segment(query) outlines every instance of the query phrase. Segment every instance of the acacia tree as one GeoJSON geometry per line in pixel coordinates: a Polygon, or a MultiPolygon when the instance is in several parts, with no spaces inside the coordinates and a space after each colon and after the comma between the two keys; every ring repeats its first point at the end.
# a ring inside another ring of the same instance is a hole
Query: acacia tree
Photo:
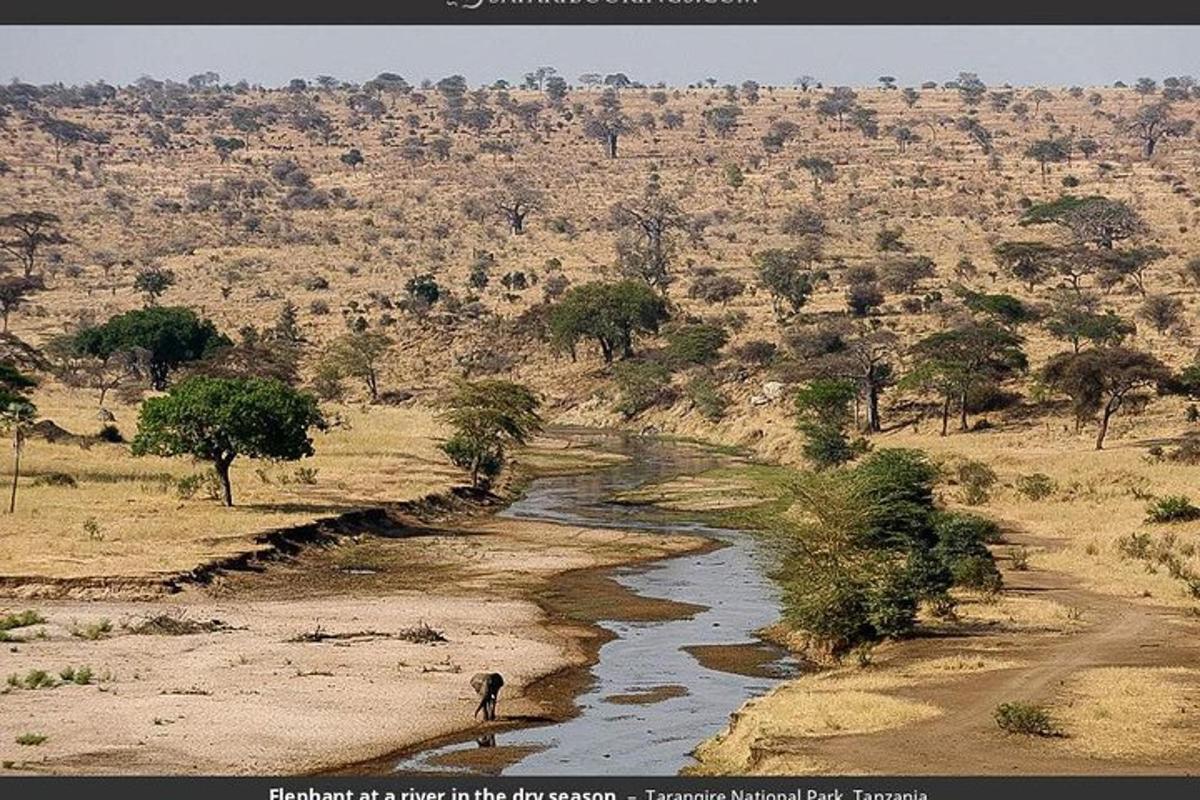
{"type": "Polygon", "coordinates": [[[43,245],[58,245],[68,242],[57,227],[62,223],[57,215],[41,211],[11,213],[0,218],[0,228],[11,232],[8,237],[0,240],[0,248],[14,256],[21,262],[24,278],[31,278],[34,269],[36,254],[43,245]]]}
{"type": "Polygon", "coordinates": [[[505,451],[509,446],[525,444],[529,437],[541,429],[542,421],[536,412],[540,404],[530,389],[520,384],[502,380],[483,380],[475,382],[458,381],[446,402],[443,418],[454,430],[454,434],[440,446],[455,465],[469,470],[473,489],[481,486],[481,475],[490,479],[499,473],[503,465],[505,451]]]}
{"type": "Polygon", "coordinates": [[[1048,163],[1062,163],[1068,161],[1070,156],[1070,144],[1054,138],[1034,141],[1025,151],[1025,155],[1038,163],[1040,168],[1042,183],[1046,182],[1048,174],[1048,163]]]}
{"type": "Polygon", "coordinates": [[[1139,108],[1132,118],[1125,123],[1125,129],[1129,132],[1140,142],[1144,157],[1149,158],[1153,156],[1158,145],[1165,138],[1186,136],[1194,126],[1194,120],[1172,117],[1170,104],[1166,102],[1159,102],[1139,108]]]}
{"type": "Polygon", "coordinates": [[[765,250],[755,254],[753,258],[757,269],[759,282],[768,292],[772,299],[772,306],[778,321],[783,322],[800,311],[807,302],[815,287],[816,276],[811,269],[807,253],[799,248],[765,250]]]}
{"type": "Polygon", "coordinates": [[[291,462],[314,454],[309,431],[312,427],[323,428],[325,424],[314,397],[272,379],[193,377],[181,382],[166,395],[149,399],[142,406],[132,449],[133,455],[189,456],[211,463],[221,481],[223,504],[233,506],[230,467],[238,456],[291,462]]]}
{"type": "Polygon", "coordinates": [[[942,394],[942,436],[947,435],[949,414],[952,403],[958,403],[961,432],[968,430],[968,407],[970,393],[980,387],[994,384],[1027,367],[1027,359],[1021,347],[1023,340],[1019,335],[995,323],[972,320],[926,337],[915,344],[911,351],[915,366],[903,381],[908,385],[935,390],[942,394]]]}
{"type": "Polygon", "coordinates": [[[1078,353],[1086,340],[1096,346],[1117,346],[1135,332],[1135,326],[1110,310],[1098,312],[1096,299],[1092,296],[1063,293],[1058,296],[1043,323],[1048,333],[1056,338],[1071,343],[1073,353],[1078,353]]]}
{"type": "Polygon", "coordinates": [[[1067,229],[1078,243],[1091,245],[1101,249],[1111,250],[1115,242],[1131,238],[1146,233],[1149,228],[1138,213],[1124,202],[1099,196],[1078,197],[1067,195],[1053,202],[1036,205],[1027,210],[1019,223],[1024,226],[1051,223],[1057,224],[1067,229]]]}
{"type": "Polygon", "coordinates": [[[574,360],[578,341],[587,338],[595,339],[599,345],[606,363],[611,363],[618,352],[627,358],[633,355],[634,336],[641,333],[657,333],[661,324],[668,316],[665,302],[657,293],[640,281],[627,280],[615,283],[595,282],[573,287],[564,294],[561,301],[551,308],[549,318],[549,330],[552,343],[559,349],[568,351],[574,360]]]}
{"type": "Polygon", "coordinates": [[[351,377],[362,381],[373,403],[379,399],[379,378],[383,363],[394,347],[393,339],[382,333],[369,331],[345,333],[331,343],[322,357],[322,371],[326,377],[335,380],[345,377],[351,377]]]}
{"type": "Polygon", "coordinates": [[[1145,399],[1143,391],[1150,388],[1165,389],[1171,381],[1171,371],[1154,356],[1127,347],[1113,346],[1091,348],[1078,352],[1065,352],[1051,358],[1042,371],[1041,378],[1047,386],[1068,396],[1072,401],[1077,431],[1084,420],[1100,415],[1100,423],[1095,446],[1096,451],[1103,449],[1111,418],[1124,407],[1139,408],[1145,399]]]}
{"type": "Polygon", "coordinates": [[[0,431],[11,432],[13,452],[13,473],[10,491],[9,514],[15,513],[15,507],[21,463],[21,459],[27,427],[35,419],[37,412],[36,407],[29,401],[28,395],[37,382],[20,372],[15,366],[6,362],[0,362],[0,431]]]}
{"type": "Polygon", "coordinates": [[[0,276],[0,319],[2,323],[0,333],[8,333],[9,316],[20,307],[28,298],[31,294],[45,288],[43,283],[39,277],[5,276],[0,276]]]}
{"type": "Polygon", "coordinates": [[[1147,269],[1153,264],[1167,257],[1168,253],[1162,247],[1150,246],[1108,250],[1098,253],[1096,257],[1101,285],[1107,289],[1125,281],[1131,283],[1144,298],[1147,293],[1145,278],[1147,269]]]}
{"type": "Polygon", "coordinates": [[[899,351],[899,339],[892,331],[863,324],[854,325],[835,323],[793,331],[787,338],[787,343],[795,358],[800,377],[807,378],[817,377],[846,381],[856,388],[854,417],[857,424],[861,417],[863,430],[874,433],[883,431],[879,403],[882,393],[895,382],[894,361],[899,351]],[[860,401],[865,415],[860,414],[860,401]]]}
{"type": "Polygon", "coordinates": [[[1006,241],[995,246],[993,254],[1013,278],[1027,285],[1029,291],[1033,292],[1036,286],[1050,278],[1061,255],[1060,249],[1053,245],[1034,241],[1006,241]]]}

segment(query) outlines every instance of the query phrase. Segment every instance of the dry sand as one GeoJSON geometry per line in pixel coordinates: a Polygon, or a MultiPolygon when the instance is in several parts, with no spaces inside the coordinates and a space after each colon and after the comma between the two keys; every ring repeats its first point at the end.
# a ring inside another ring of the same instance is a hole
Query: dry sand
{"type": "MultiPolygon", "coordinates": [[[[306,553],[257,574],[230,574],[211,586],[156,601],[62,601],[0,606],[0,613],[33,607],[46,617],[47,624],[10,631],[29,642],[2,645],[0,677],[90,666],[94,684],[35,689],[12,688],[0,698],[0,755],[6,772],[244,774],[308,772],[374,759],[413,744],[475,726],[470,674],[486,669],[504,674],[499,723],[569,714],[570,697],[527,691],[538,679],[590,663],[603,632],[586,623],[587,609],[568,615],[561,594],[570,570],[592,597],[617,585],[588,569],[649,559],[709,546],[705,539],[600,530],[488,518],[450,532],[429,529],[409,538],[366,537],[306,553]],[[230,630],[174,636],[132,634],[126,627],[163,612],[195,621],[221,620],[230,630]],[[412,643],[397,637],[423,624],[442,632],[446,642],[412,643]],[[113,629],[94,641],[80,637],[107,618],[113,629]],[[19,745],[15,740],[27,732],[48,737],[41,746],[19,745]],[[558,602],[541,603],[554,576],[558,602]],[[296,641],[316,631],[346,638],[296,641]]],[[[638,613],[670,613],[660,607],[638,613]]]]}

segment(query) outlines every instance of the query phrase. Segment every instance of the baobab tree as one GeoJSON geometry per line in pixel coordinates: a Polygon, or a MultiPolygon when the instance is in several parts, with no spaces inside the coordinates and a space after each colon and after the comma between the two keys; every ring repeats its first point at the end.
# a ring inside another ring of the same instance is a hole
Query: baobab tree
{"type": "Polygon", "coordinates": [[[618,255],[623,273],[639,278],[665,295],[672,279],[671,262],[676,248],[673,233],[687,229],[688,219],[674,199],[663,194],[658,185],[650,184],[640,199],[623,203],[614,208],[613,217],[618,224],[633,232],[633,236],[618,241],[618,255]]]}
{"type": "Polygon", "coordinates": [[[492,190],[495,206],[504,216],[513,235],[519,235],[524,232],[524,222],[529,213],[541,209],[545,202],[545,196],[541,190],[533,184],[529,176],[519,172],[503,174],[496,182],[492,190]]]}

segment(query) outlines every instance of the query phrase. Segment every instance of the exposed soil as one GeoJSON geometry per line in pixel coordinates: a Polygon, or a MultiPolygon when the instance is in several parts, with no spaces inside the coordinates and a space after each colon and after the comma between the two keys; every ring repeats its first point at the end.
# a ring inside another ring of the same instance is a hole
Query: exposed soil
{"type": "MultiPolygon", "coordinates": [[[[941,713],[916,722],[869,733],[847,733],[824,736],[781,736],[753,742],[748,758],[754,770],[775,772],[814,765],[822,771],[893,774],[1195,774],[1200,743],[1200,706],[1181,707],[1177,724],[1188,727],[1193,745],[1190,751],[1101,759],[1078,753],[1068,738],[1046,738],[1004,734],[994,720],[995,709],[1002,703],[1018,701],[1049,705],[1052,712],[1071,678],[1092,667],[1175,667],[1200,663],[1200,624],[1193,615],[1126,597],[1106,595],[1083,588],[1070,575],[1042,570],[1005,571],[1006,594],[1050,600],[1072,610],[1082,623],[1067,630],[1005,630],[1004,625],[966,625],[939,635],[913,639],[886,649],[876,669],[882,677],[932,658],[989,653],[1015,665],[947,680],[918,680],[886,691],[892,696],[936,706],[941,713]]],[[[1023,533],[1010,536],[1013,543],[1033,548],[1054,545],[1023,533]]]]}

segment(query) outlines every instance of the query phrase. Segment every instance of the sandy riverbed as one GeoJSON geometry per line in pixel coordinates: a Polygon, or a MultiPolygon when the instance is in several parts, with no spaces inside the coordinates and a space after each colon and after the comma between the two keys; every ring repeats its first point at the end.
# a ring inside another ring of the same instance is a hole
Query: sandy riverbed
{"type": "MultiPolygon", "coordinates": [[[[93,671],[93,684],[11,689],[0,698],[0,757],[7,772],[225,774],[298,773],[368,760],[415,743],[472,727],[474,699],[467,680],[475,671],[496,670],[507,678],[500,705],[501,718],[561,716],[571,697],[525,690],[541,678],[589,663],[603,633],[553,599],[549,579],[566,573],[658,558],[710,546],[702,539],[487,518],[448,531],[426,530],[410,538],[365,537],[307,553],[257,574],[233,574],[208,587],[153,601],[0,602],[0,613],[34,608],[48,623],[9,632],[27,641],[0,644],[0,678],[86,666],[93,671]],[[160,613],[194,621],[220,620],[226,629],[179,635],[138,635],[128,629],[160,613]],[[402,637],[425,624],[443,634],[445,642],[415,643],[402,637]],[[24,733],[47,737],[40,746],[16,744],[24,733]],[[97,631],[107,619],[112,631],[97,631]]],[[[595,572],[573,572],[590,597],[604,592],[604,579],[595,572]]],[[[643,609],[648,614],[669,613],[669,609],[643,609]]]]}

